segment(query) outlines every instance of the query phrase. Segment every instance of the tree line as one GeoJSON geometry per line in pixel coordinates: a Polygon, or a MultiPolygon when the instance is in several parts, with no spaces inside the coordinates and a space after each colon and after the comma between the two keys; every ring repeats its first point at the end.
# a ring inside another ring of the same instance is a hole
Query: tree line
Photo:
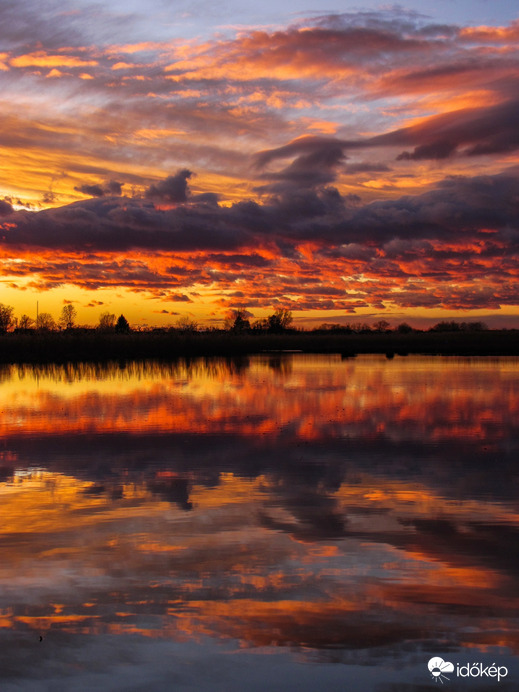
{"type": "MultiPolygon", "coordinates": [[[[52,332],[60,330],[69,331],[78,329],[76,308],[70,302],[64,305],[57,320],[49,312],[40,312],[35,320],[25,314],[19,317],[15,316],[13,307],[0,303],[0,333],[15,332],[52,332]]],[[[224,321],[224,331],[236,334],[259,333],[287,333],[306,330],[296,330],[293,326],[292,312],[284,308],[277,309],[267,317],[250,322],[252,315],[245,308],[238,308],[230,311],[224,321]]],[[[372,324],[356,322],[346,324],[334,323],[323,323],[309,331],[313,333],[340,334],[396,333],[405,334],[419,331],[403,321],[394,328],[385,320],[380,320],[372,324]]],[[[106,333],[128,333],[132,331],[128,321],[122,313],[119,317],[109,312],[102,312],[95,330],[106,333]]],[[[427,330],[431,332],[475,332],[488,330],[488,326],[482,321],[469,322],[441,321],[427,330]]],[[[164,328],[153,328],[149,331],[179,331],[183,332],[214,331],[222,331],[217,328],[201,328],[198,323],[187,316],[179,318],[173,326],[164,328]]],[[[87,326],[81,329],[92,329],[87,326]]]]}
{"type": "MultiPolygon", "coordinates": [[[[51,332],[61,330],[72,330],[78,328],[77,321],[77,309],[71,304],[64,304],[57,321],[51,313],[45,312],[38,313],[36,320],[24,314],[17,318],[14,313],[14,308],[0,303],[0,333],[5,333],[10,331],[21,332],[37,331],[44,332],[51,332]]],[[[131,328],[126,318],[121,314],[118,319],[113,313],[105,312],[100,315],[97,327],[98,331],[125,333],[130,332],[131,328]]]]}

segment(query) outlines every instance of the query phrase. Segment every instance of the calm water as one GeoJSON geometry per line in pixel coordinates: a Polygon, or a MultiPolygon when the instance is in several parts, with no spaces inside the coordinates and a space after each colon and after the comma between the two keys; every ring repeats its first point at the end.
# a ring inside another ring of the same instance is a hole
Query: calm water
{"type": "Polygon", "coordinates": [[[368,356],[345,360],[332,356],[269,356],[234,361],[212,360],[171,365],[143,364],[61,367],[5,367],[0,370],[0,690],[81,690],[319,691],[414,692],[432,689],[518,690],[519,586],[519,360],[368,356]],[[428,671],[428,659],[439,656],[456,667],[444,679],[428,671]],[[501,680],[472,669],[472,677],[457,675],[466,664],[501,667],[501,680]]]}

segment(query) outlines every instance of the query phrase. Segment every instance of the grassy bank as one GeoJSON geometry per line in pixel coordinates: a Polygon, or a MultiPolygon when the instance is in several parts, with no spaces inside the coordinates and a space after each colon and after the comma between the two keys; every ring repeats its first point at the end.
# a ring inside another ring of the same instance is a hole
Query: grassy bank
{"type": "Polygon", "coordinates": [[[347,357],[362,353],[405,354],[472,355],[476,356],[519,355],[519,331],[443,332],[345,334],[317,334],[310,332],[302,332],[279,334],[235,334],[227,332],[193,333],[170,332],[162,333],[147,332],[124,334],[89,332],[71,330],[70,332],[46,333],[9,333],[0,336],[0,363],[44,363],[49,362],[122,360],[155,358],[166,360],[182,357],[215,356],[231,357],[271,351],[300,351],[308,353],[337,353],[347,357]]]}

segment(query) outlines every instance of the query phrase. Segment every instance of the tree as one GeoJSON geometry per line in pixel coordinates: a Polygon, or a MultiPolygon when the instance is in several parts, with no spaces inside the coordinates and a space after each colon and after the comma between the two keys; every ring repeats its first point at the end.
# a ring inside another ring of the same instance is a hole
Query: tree
{"type": "Polygon", "coordinates": [[[26,331],[32,328],[34,324],[34,320],[24,313],[19,319],[18,322],[18,329],[24,331],[26,331]]]}
{"type": "Polygon", "coordinates": [[[401,334],[407,334],[413,331],[413,329],[408,323],[404,322],[398,325],[396,331],[401,334]]]}
{"type": "Polygon", "coordinates": [[[374,324],[373,328],[376,332],[380,332],[380,333],[388,331],[389,327],[390,327],[390,323],[385,320],[380,320],[374,324]]]}
{"type": "Polygon", "coordinates": [[[9,329],[13,327],[15,323],[15,319],[13,316],[14,308],[0,303],[0,333],[6,333],[9,329]]]}
{"type": "Polygon", "coordinates": [[[235,308],[230,310],[225,319],[224,325],[227,330],[237,332],[245,330],[250,330],[251,326],[248,318],[252,316],[252,314],[244,308],[235,308]]]}
{"type": "Polygon", "coordinates": [[[329,332],[341,334],[348,334],[352,332],[352,329],[349,324],[344,325],[339,323],[323,323],[311,331],[318,332],[329,332]]]}
{"type": "Polygon", "coordinates": [[[487,331],[488,329],[488,325],[483,322],[480,321],[476,322],[470,322],[466,324],[466,330],[471,332],[478,331],[487,331]]]}
{"type": "Polygon", "coordinates": [[[461,331],[460,323],[453,321],[442,321],[432,326],[429,331],[438,332],[456,332],[461,331]]]}
{"type": "Polygon", "coordinates": [[[99,322],[98,329],[101,331],[114,331],[116,319],[115,315],[108,312],[103,312],[99,318],[99,322]]]}
{"type": "Polygon", "coordinates": [[[185,332],[196,332],[198,329],[198,323],[187,316],[182,316],[176,321],[175,326],[178,330],[185,332]]]}
{"type": "Polygon", "coordinates": [[[353,332],[358,333],[364,334],[367,333],[371,333],[371,328],[369,324],[360,322],[358,322],[350,325],[353,332]]]}
{"type": "Polygon", "coordinates": [[[252,325],[252,330],[255,331],[259,332],[266,331],[268,330],[269,326],[268,320],[266,318],[262,318],[262,319],[255,320],[252,325]]]}
{"type": "Polygon", "coordinates": [[[131,331],[130,326],[126,318],[121,314],[117,320],[117,321],[115,325],[115,329],[116,333],[128,333],[131,331]]]}
{"type": "Polygon", "coordinates": [[[225,325],[228,330],[235,332],[241,332],[250,330],[251,328],[249,318],[252,314],[243,308],[238,308],[230,311],[225,320],[225,325]]]}
{"type": "Polygon", "coordinates": [[[77,311],[75,307],[71,304],[67,304],[63,306],[60,317],[58,321],[61,326],[66,329],[73,329],[77,315],[77,311]]]}
{"type": "Polygon", "coordinates": [[[56,329],[56,323],[53,317],[50,313],[43,312],[38,315],[36,323],[36,328],[41,331],[52,331],[56,329]]]}
{"type": "Polygon", "coordinates": [[[292,321],[292,314],[290,310],[281,308],[275,311],[275,313],[267,318],[268,322],[268,327],[269,331],[274,332],[279,332],[288,329],[292,321]]]}

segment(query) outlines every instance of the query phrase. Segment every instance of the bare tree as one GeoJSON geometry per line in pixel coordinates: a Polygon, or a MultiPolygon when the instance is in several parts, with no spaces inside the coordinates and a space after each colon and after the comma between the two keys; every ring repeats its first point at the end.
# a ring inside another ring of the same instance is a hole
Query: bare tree
{"type": "Polygon", "coordinates": [[[51,331],[56,329],[56,323],[52,315],[46,312],[43,312],[38,315],[36,324],[36,328],[41,331],[51,331]]]}
{"type": "Polygon", "coordinates": [[[13,315],[14,308],[0,303],[0,333],[4,333],[6,332],[15,325],[15,319],[13,315]]]}
{"type": "Polygon", "coordinates": [[[108,312],[103,312],[99,318],[99,322],[98,329],[101,331],[112,331],[115,329],[116,317],[115,315],[108,312]]]}
{"type": "Polygon", "coordinates": [[[35,322],[32,318],[25,314],[24,314],[19,318],[18,323],[18,329],[25,331],[31,329],[35,323],[35,322]]]}
{"type": "Polygon", "coordinates": [[[388,331],[390,327],[390,323],[385,320],[378,320],[373,326],[374,331],[382,333],[388,331]]]}
{"type": "Polygon", "coordinates": [[[191,319],[187,316],[182,316],[176,321],[175,326],[178,330],[186,332],[195,332],[198,330],[198,326],[197,322],[191,319]]]}
{"type": "Polygon", "coordinates": [[[62,309],[60,317],[58,321],[61,326],[66,329],[73,329],[77,315],[77,311],[75,307],[71,304],[65,304],[62,309]]]}

